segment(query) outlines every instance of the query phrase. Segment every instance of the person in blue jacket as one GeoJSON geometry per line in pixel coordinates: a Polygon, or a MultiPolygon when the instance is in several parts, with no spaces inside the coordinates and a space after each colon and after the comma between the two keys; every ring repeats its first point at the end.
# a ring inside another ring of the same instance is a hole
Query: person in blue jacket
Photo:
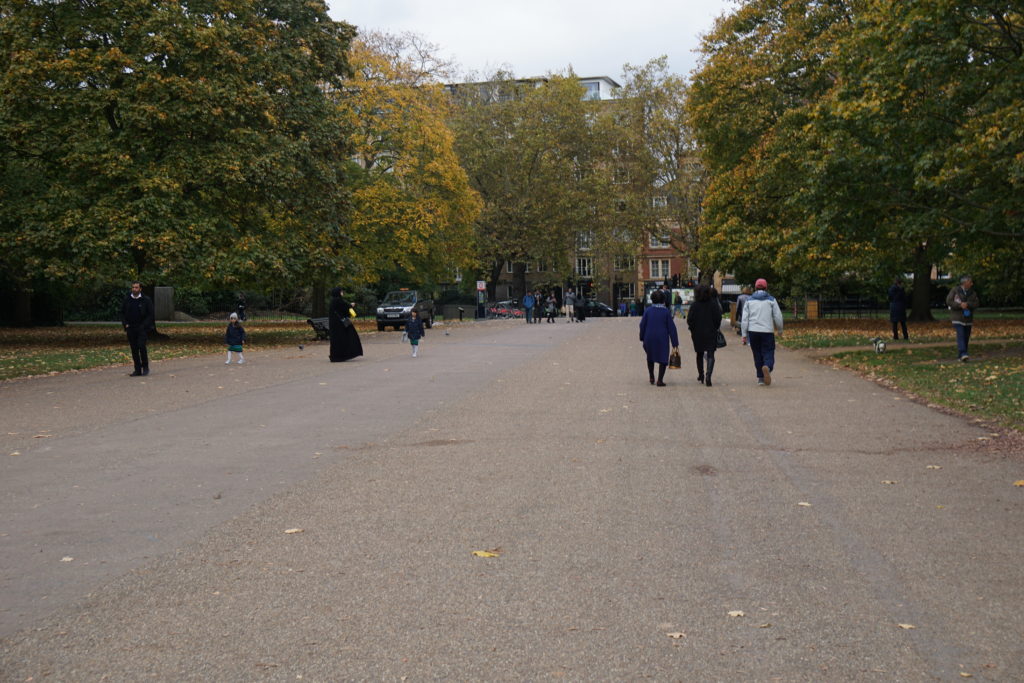
{"type": "Polygon", "coordinates": [[[670,312],[665,303],[665,295],[659,290],[652,293],[651,297],[652,305],[645,310],[640,323],[640,339],[646,352],[650,383],[660,387],[665,386],[664,377],[666,368],[668,364],[670,347],[677,350],[679,345],[677,329],[670,312]],[[659,364],[659,371],[655,381],[654,368],[655,362],[659,364]]]}
{"type": "Polygon", "coordinates": [[[523,298],[523,306],[525,310],[526,323],[531,324],[533,321],[533,311],[536,301],[534,295],[528,291],[523,298]]]}

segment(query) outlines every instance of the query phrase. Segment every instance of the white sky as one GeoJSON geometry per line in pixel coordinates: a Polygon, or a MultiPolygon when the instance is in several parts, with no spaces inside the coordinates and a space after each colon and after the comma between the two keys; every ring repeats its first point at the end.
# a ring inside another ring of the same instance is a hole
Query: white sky
{"type": "Polygon", "coordinates": [[[620,81],[623,63],[638,65],[667,54],[671,71],[687,75],[695,66],[699,36],[711,28],[715,18],[736,5],[732,0],[621,0],[615,3],[608,0],[426,0],[327,0],[332,18],[354,24],[362,30],[379,30],[391,33],[415,32],[438,46],[440,55],[455,61],[463,70],[485,75],[499,67],[509,67],[517,77],[531,77],[564,70],[571,65],[578,77],[608,76],[620,81]]]}

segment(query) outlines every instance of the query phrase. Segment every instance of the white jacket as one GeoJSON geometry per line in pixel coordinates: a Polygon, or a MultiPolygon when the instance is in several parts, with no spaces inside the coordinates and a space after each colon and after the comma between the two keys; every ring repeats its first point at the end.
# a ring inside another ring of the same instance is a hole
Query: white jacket
{"type": "Polygon", "coordinates": [[[741,334],[746,338],[748,331],[773,333],[777,331],[781,333],[783,329],[783,319],[780,307],[775,299],[764,290],[758,290],[745,301],[742,311],[741,326],[741,334]]]}

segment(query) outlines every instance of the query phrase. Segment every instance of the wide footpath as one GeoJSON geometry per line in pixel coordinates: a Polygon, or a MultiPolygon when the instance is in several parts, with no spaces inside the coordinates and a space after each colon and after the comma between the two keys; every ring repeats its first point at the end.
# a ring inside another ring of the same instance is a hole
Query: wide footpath
{"type": "Polygon", "coordinates": [[[246,353],[248,364],[224,366],[222,356],[157,362],[147,378],[127,378],[127,367],[0,383],[0,681],[50,680],[291,681],[467,679],[482,680],[963,680],[1020,680],[1024,673],[1024,488],[1024,456],[985,450],[988,431],[979,424],[935,411],[862,379],[782,349],[772,387],[756,387],[750,352],[729,333],[710,388],[698,384],[686,337],[683,369],[670,371],[664,388],[649,386],[635,318],[549,324],[496,321],[430,330],[416,360],[394,332],[364,336],[364,358],[331,365],[324,345],[246,353]]]}

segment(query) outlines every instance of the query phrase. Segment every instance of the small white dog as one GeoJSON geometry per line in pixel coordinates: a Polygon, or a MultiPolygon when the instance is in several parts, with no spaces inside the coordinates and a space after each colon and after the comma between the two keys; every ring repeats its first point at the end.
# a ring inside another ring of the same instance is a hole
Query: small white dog
{"type": "Polygon", "coordinates": [[[886,352],[886,342],[880,337],[876,337],[870,340],[874,347],[875,352],[879,354],[886,352]]]}

